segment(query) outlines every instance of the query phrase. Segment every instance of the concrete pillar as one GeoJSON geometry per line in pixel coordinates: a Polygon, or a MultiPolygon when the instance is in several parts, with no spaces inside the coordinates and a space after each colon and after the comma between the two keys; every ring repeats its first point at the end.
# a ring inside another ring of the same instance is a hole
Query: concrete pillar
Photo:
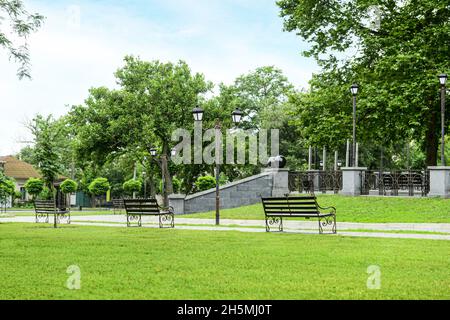
{"type": "Polygon", "coordinates": [[[357,196],[361,195],[361,173],[367,170],[367,168],[362,168],[354,167],[356,168],[349,167],[345,167],[347,168],[342,168],[342,172],[343,176],[342,178],[343,188],[341,193],[342,195],[353,196],[357,196]]]}
{"type": "Polygon", "coordinates": [[[269,168],[264,170],[264,172],[268,172],[271,173],[272,179],[272,196],[275,197],[283,197],[288,194],[290,193],[289,186],[289,169],[285,168],[280,169],[274,168],[269,168]]]}
{"type": "Polygon", "coordinates": [[[446,167],[441,166],[439,167],[429,167],[430,175],[430,191],[429,196],[433,197],[437,197],[450,198],[450,167],[446,166],[446,167]]]}
{"type": "Polygon", "coordinates": [[[171,194],[173,195],[169,195],[169,206],[173,207],[174,209],[175,214],[179,215],[184,214],[185,214],[185,201],[186,195],[182,194],[171,194]]]}
{"type": "Polygon", "coordinates": [[[309,170],[307,171],[309,179],[309,180],[313,182],[314,187],[314,191],[319,191],[320,187],[320,183],[319,178],[320,170],[309,170]]]}

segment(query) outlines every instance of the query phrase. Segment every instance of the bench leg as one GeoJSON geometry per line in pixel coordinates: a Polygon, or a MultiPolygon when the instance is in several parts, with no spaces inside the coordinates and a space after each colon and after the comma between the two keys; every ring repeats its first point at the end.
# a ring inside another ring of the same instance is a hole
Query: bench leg
{"type": "Polygon", "coordinates": [[[332,216],[325,217],[321,217],[318,219],[319,225],[319,234],[323,234],[324,232],[323,227],[330,226],[331,226],[332,230],[332,233],[335,234],[337,233],[337,228],[336,215],[332,215],[332,216]]]}
{"type": "Polygon", "coordinates": [[[174,214],[172,213],[168,213],[170,214],[159,215],[159,227],[162,228],[174,228],[174,214]],[[165,225],[170,225],[166,227],[165,225]]]}
{"type": "Polygon", "coordinates": [[[36,214],[38,213],[35,214],[36,218],[36,223],[49,223],[49,214],[36,214]],[[43,219],[44,217],[45,219],[43,222],[39,219],[43,219]]]}
{"type": "Polygon", "coordinates": [[[60,224],[62,219],[67,221],[66,224],[71,224],[71,218],[70,213],[66,213],[68,214],[57,214],[57,224],[60,224]]]}
{"type": "Polygon", "coordinates": [[[283,232],[283,221],[282,217],[266,217],[266,232],[270,232],[272,227],[274,227],[278,226],[278,232],[283,232]]]}
{"type": "Polygon", "coordinates": [[[142,227],[142,216],[140,215],[136,215],[128,214],[127,212],[127,227],[131,227],[134,222],[135,222],[137,223],[137,227],[142,227]]]}

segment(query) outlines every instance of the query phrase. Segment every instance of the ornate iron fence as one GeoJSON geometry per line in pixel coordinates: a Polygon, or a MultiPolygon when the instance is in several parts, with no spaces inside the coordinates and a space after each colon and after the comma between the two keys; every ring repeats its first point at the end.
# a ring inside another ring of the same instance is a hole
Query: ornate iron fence
{"type": "Polygon", "coordinates": [[[301,172],[289,172],[289,189],[291,192],[308,193],[321,192],[326,193],[327,191],[331,191],[337,194],[342,188],[342,171],[305,171],[301,172]]]}
{"type": "Polygon", "coordinates": [[[423,196],[429,195],[430,187],[429,171],[426,170],[422,171],[413,171],[391,171],[387,172],[373,171],[366,171],[361,174],[361,194],[365,195],[376,194],[384,196],[388,195],[397,196],[403,193],[412,196],[419,194],[423,196]]]}

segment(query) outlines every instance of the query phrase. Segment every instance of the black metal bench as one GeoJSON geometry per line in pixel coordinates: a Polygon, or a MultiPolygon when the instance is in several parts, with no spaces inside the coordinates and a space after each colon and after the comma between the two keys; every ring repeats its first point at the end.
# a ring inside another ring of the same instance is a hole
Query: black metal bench
{"type": "Polygon", "coordinates": [[[55,215],[56,223],[59,224],[63,220],[65,220],[67,224],[71,223],[70,209],[69,211],[67,208],[57,208],[56,203],[52,200],[35,200],[34,204],[36,219],[36,223],[49,223],[49,215],[55,215]]]}
{"type": "Polygon", "coordinates": [[[336,209],[333,207],[323,208],[319,205],[315,196],[303,196],[301,197],[290,197],[268,198],[262,198],[262,201],[265,213],[266,225],[266,231],[270,232],[272,228],[277,227],[279,232],[283,232],[283,218],[298,217],[309,219],[312,218],[317,218],[319,225],[319,233],[323,235],[323,228],[329,226],[331,227],[331,231],[333,234],[337,234],[336,221],[336,209]],[[322,212],[326,210],[329,212],[322,212]]]}
{"type": "Polygon", "coordinates": [[[118,211],[120,215],[124,209],[124,200],[122,199],[113,199],[112,201],[113,207],[114,216],[118,211]]]}
{"type": "Polygon", "coordinates": [[[129,227],[136,223],[138,227],[142,227],[142,216],[159,216],[159,228],[174,228],[174,211],[172,207],[167,208],[163,208],[159,206],[156,199],[124,199],[124,204],[127,216],[127,226],[129,227]]]}

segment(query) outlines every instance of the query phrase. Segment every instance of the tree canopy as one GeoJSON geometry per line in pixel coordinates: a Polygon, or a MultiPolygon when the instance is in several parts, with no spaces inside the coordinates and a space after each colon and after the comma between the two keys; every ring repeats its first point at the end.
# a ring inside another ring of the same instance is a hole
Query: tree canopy
{"type": "Polygon", "coordinates": [[[368,0],[350,1],[278,0],[286,30],[297,34],[311,44],[311,49],[303,53],[307,56],[314,57],[324,70],[313,78],[310,91],[303,96],[294,97],[290,102],[297,106],[296,111],[299,115],[295,121],[303,136],[318,143],[342,144],[351,134],[351,96],[348,89],[353,82],[359,83],[361,88],[358,98],[358,140],[363,143],[370,144],[414,139],[420,143],[426,155],[426,164],[436,166],[439,131],[439,83],[436,75],[450,71],[449,55],[450,51],[450,10],[449,1],[413,0],[405,1],[383,0],[376,1],[368,0]],[[379,23],[375,28],[368,21],[379,18],[379,23]],[[377,9],[377,17],[369,15],[374,5],[377,9]]]}
{"type": "Polygon", "coordinates": [[[30,77],[30,59],[28,45],[26,41],[28,36],[39,29],[41,27],[44,17],[37,13],[29,13],[25,8],[22,0],[0,0],[0,13],[2,18],[2,22],[0,30],[0,46],[7,50],[11,58],[20,64],[17,74],[19,78],[30,77]],[[4,26],[9,25],[8,28],[4,26]]]}

